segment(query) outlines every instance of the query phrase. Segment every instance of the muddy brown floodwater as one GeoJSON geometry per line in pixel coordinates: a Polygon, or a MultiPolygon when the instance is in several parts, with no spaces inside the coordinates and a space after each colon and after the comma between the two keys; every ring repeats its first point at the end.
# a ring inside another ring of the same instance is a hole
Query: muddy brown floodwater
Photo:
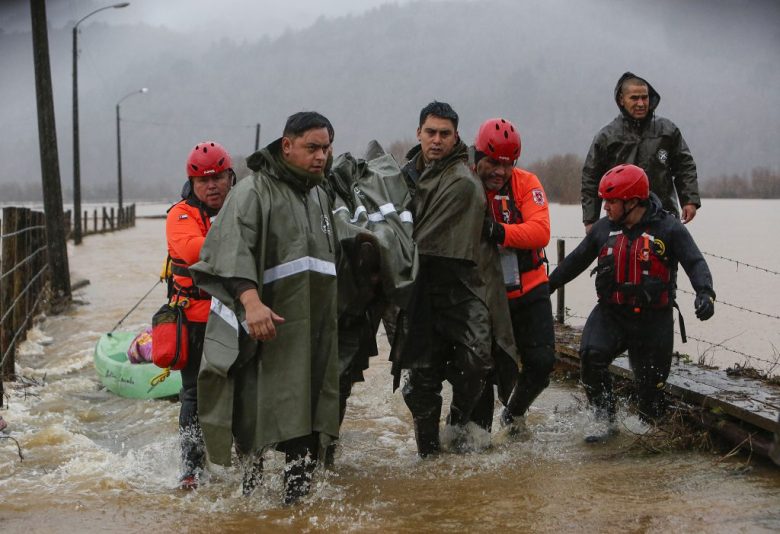
{"type": "MultiPolygon", "coordinates": [[[[427,462],[416,458],[411,418],[399,393],[391,391],[386,338],[380,334],[381,356],[374,358],[365,383],[355,385],[333,470],[318,470],[313,494],[297,507],[280,506],[282,458],[274,452],[267,455],[267,471],[261,487],[252,498],[241,497],[238,469],[211,468],[200,490],[184,494],[175,489],[178,470],[177,427],[178,404],[167,401],[140,401],[120,398],[101,389],[91,361],[95,342],[154,284],[164,256],[163,220],[139,220],[136,228],[108,235],[87,237],[81,247],[69,249],[73,278],[88,278],[92,283],[75,296],[84,302],[64,315],[45,318],[31,334],[17,358],[17,372],[42,384],[21,389],[7,382],[8,407],[1,412],[26,456],[21,462],[10,439],[0,440],[0,532],[289,532],[312,531],[353,532],[483,531],[510,529],[519,532],[604,531],[627,532],[777,532],[780,528],[780,470],[759,460],[688,451],[650,454],[636,444],[636,434],[646,430],[634,416],[622,413],[621,434],[608,444],[593,446],[581,441],[587,416],[582,410],[582,393],[575,382],[555,382],[543,393],[528,415],[529,437],[512,441],[499,430],[491,437],[472,435],[490,446],[483,451],[464,454],[445,453],[427,462]]],[[[164,298],[161,285],[124,324],[123,329],[140,330],[164,298]]]]}

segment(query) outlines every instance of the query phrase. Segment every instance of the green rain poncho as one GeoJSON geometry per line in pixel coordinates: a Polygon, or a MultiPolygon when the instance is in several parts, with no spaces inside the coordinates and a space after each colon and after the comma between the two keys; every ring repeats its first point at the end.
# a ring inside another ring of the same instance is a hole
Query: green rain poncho
{"type": "Polygon", "coordinates": [[[208,454],[213,463],[229,465],[233,438],[239,450],[245,453],[254,452],[283,441],[319,431],[322,446],[338,435],[338,390],[336,245],[328,196],[319,184],[322,178],[287,166],[279,155],[280,139],[248,158],[247,164],[256,173],[243,179],[233,188],[212,227],[201,251],[201,261],[190,268],[197,285],[214,296],[206,331],[203,358],[198,381],[198,412],[208,454]],[[262,301],[286,321],[277,326],[277,337],[272,341],[256,342],[243,331],[244,309],[230,290],[236,277],[256,283],[262,301]]]}
{"type": "Polygon", "coordinates": [[[466,166],[467,147],[460,141],[449,156],[421,169],[418,162],[421,157],[420,146],[409,152],[410,167],[420,173],[412,177],[415,187],[414,199],[412,203],[415,219],[414,236],[420,256],[458,260],[458,264],[449,263],[450,273],[422,269],[408,311],[408,328],[401,340],[394,344],[391,356],[394,362],[395,387],[398,383],[401,369],[431,366],[429,341],[436,317],[435,306],[446,308],[461,307],[460,315],[451,317],[450,338],[466,346],[481,347],[477,354],[487,366],[497,370],[511,381],[516,370],[517,357],[496,247],[480,240],[486,202],[483,186],[466,166]],[[463,303],[465,299],[456,289],[461,286],[475,296],[490,311],[490,324],[484,324],[471,320],[472,312],[463,303]],[[437,289],[432,296],[426,288],[433,282],[442,288],[446,283],[445,276],[459,278],[459,283],[450,282],[448,290],[437,289]],[[491,338],[499,349],[490,354],[491,338]]]}

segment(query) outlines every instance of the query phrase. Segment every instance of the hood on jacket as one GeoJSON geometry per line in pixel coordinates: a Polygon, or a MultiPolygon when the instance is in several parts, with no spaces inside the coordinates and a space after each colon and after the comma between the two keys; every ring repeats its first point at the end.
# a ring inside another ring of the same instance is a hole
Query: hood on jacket
{"type": "Polygon", "coordinates": [[[661,199],[654,192],[650,192],[648,201],[647,210],[643,216],[642,220],[655,220],[660,218],[666,216],[667,212],[663,209],[661,199]]]}
{"type": "Polygon", "coordinates": [[[280,137],[262,149],[250,155],[246,161],[248,168],[255,172],[261,171],[279,180],[286,182],[296,189],[304,192],[323,183],[325,174],[329,173],[332,163],[332,156],[328,157],[323,174],[313,174],[287,163],[282,156],[282,138],[280,137]]]}
{"type": "Polygon", "coordinates": [[[620,95],[621,87],[624,81],[630,78],[635,78],[647,85],[649,96],[649,111],[645,120],[652,117],[661,99],[660,95],[647,80],[629,71],[627,71],[621,75],[614,89],[614,99],[623,116],[631,120],[634,120],[620,104],[620,95]]]}

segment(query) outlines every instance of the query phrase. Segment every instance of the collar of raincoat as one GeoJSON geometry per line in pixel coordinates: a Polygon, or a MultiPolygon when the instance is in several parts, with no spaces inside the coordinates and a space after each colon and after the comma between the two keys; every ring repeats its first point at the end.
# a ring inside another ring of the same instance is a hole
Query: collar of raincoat
{"type": "Polygon", "coordinates": [[[257,172],[261,171],[269,174],[278,179],[287,183],[295,189],[304,192],[323,183],[324,175],[329,172],[332,165],[333,157],[329,155],[323,174],[311,173],[298,167],[291,165],[283,158],[281,148],[282,138],[278,138],[267,146],[247,158],[247,166],[253,171],[257,172]]]}

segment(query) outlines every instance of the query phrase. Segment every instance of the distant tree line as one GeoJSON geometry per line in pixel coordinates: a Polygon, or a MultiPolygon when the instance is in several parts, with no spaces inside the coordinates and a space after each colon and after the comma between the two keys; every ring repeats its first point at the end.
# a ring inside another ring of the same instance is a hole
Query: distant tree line
{"type": "Polygon", "coordinates": [[[709,179],[706,183],[701,184],[701,193],[702,197],[719,198],[751,198],[774,199],[780,198],[780,173],[766,167],[758,167],[751,170],[750,177],[736,174],[724,175],[709,179]]]}
{"type": "MultiPolygon", "coordinates": [[[[581,175],[584,159],[576,154],[569,153],[538,160],[523,166],[538,176],[550,201],[565,204],[579,204],[580,198],[581,175]]],[[[719,176],[700,183],[701,196],[708,198],[751,198],[774,199],[780,198],[780,173],[766,167],[757,167],[752,170],[749,176],[735,174],[719,176]]],[[[159,181],[155,185],[135,182],[131,179],[125,179],[124,198],[135,200],[154,200],[165,201],[178,196],[179,189],[185,180],[183,176],[180,181],[159,181]]],[[[3,202],[26,201],[42,201],[41,184],[37,182],[11,183],[4,185],[3,202]]],[[[116,198],[116,185],[95,185],[82,188],[82,197],[89,202],[116,198]]],[[[405,140],[392,142],[386,150],[401,164],[405,163],[407,151],[416,144],[413,140],[405,140]]],[[[252,172],[247,168],[244,155],[237,155],[234,159],[234,169],[239,180],[252,172]]],[[[63,195],[66,201],[73,197],[70,184],[63,184],[63,195]]]]}

